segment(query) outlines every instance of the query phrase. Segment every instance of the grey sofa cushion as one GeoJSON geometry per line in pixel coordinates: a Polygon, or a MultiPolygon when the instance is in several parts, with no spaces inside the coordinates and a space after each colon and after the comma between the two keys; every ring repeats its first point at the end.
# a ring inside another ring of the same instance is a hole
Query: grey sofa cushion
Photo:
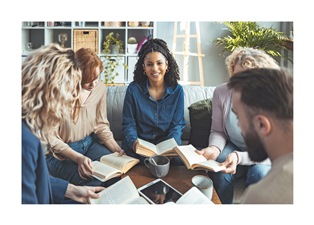
{"type": "Polygon", "coordinates": [[[123,105],[126,92],[127,86],[107,86],[106,90],[107,110],[107,117],[110,123],[110,128],[113,133],[115,140],[120,144],[123,138],[122,133],[122,123],[123,119],[122,115],[123,109],[123,105]]]}

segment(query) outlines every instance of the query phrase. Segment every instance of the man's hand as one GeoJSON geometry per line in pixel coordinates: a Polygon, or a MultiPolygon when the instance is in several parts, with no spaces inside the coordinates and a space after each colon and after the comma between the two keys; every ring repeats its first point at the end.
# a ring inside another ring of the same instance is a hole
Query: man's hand
{"type": "Polygon", "coordinates": [[[236,152],[233,152],[229,154],[228,155],[225,161],[220,164],[221,165],[225,166],[227,168],[223,170],[221,172],[225,173],[229,173],[234,174],[236,173],[236,169],[238,162],[238,156],[236,152]]]}
{"type": "Polygon", "coordinates": [[[195,152],[200,155],[202,155],[208,160],[213,159],[211,160],[216,160],[218,157],[220,153],[220,151],[217,147],[213,146],[210,146],[201,150],[196,150],[195,152]]]}
{"type": "Polygon", "coordinates": [[[64,196],[78,202],[86,204],[89,203],[89,198],[93,198],[95,199],[99,198],[99,194],[96,194],[99,192],[105,189],[104,187],[80,186],[76,186],[72,184],[69,183],[68,187],[64,196]]]}

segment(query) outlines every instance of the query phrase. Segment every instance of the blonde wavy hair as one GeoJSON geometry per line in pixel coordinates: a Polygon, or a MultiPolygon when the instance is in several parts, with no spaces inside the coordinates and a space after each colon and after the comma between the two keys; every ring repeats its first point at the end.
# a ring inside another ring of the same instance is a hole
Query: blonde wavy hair
{"type": "Polygon", "coordinates": [[[58,44],[51,44],[40,48],[39,48],[26,58],[22,65],[22,119],[25,119],[32,132],[36,135],[45,143],[47,143],[48,138],[59,124],[64,114],[70,114],[73,119],[77,117],[79,106],[79,96],[81,88],[81,71],[77,65],[74,52],[70,49],[61,48],[58,44]]]}
{"type": "Polygon", "coordinates": [[[262,50],[252,48],[244,47],[238,47],[227,57],[225,61],[230,78],[234,73],[234,68],[238,63],[243,69],[258,68],[267,68],[280,69],[280,68],[278,64],[273,58],[262,50]]]}

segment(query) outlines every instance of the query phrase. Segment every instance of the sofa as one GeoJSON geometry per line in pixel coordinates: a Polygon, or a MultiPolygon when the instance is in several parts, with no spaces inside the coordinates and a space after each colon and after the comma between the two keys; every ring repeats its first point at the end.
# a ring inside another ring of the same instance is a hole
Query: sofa
{"type": "MultiPolygon", "coordinates": [[[[110,123],[110,127],[116,141],[121,145],[122,139],[123,139],[122,132],[122,116],[123,104],[127,86],[107,86],[106,90],[107,106],[107,116],[110,123]]],[[[190,143],[191,125],[190,117],[192,112],[190,106],[195,103],[203,100],[212,98],[215,87],[205,86],[193,86],[183,85],[184,95],[184,117],[186,122],[186,126],[183,131],[182,138],[182,145],[190,143]]],[[[243,182],[239,182],[236,186],[234,196],[234,203],[238,203],[244,188],[243,182]]],[[[196,135],[204,134],[204,132],[200,132],[196,135]]],[[[202,124],[206,125],[210,127],[210,124],[202,124]]],[[[208,128],[205,129],[209,132],[208,128]]],[[[212,116],[208,114],[207,116],[212,116]]],[[[208,137],[205,138],[208,140],[208,137]]]]}
{"type": "MultiPolygon", "coordinates": [[[[107,104],[107,116],[110,123],[110,127],[115,139],[120,145],[123,138],[122,135],[122,114],[124,98],[126,92],[127,86],[107,86],[106,92],[107,104]]],[[[184,117],[186,122],[186,126],[183,131],[182,140],[182,144],[186,144],[189,142],[191,126],[190,121],[189,112],[188,108],[191,104],[201,100],[207,99],[212,97],[215,87],[191,86],[183,86],[184,92],[184,105],[185,103],[184,117]]]]}

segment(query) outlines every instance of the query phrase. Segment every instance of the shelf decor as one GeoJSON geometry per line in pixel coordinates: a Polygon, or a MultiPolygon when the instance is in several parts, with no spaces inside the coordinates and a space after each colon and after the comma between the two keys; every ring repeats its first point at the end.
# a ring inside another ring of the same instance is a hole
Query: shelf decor
{"type": "Polygon", "coordinates": [[[128,53],[135,54],[137,53],[137,48],[138,44],[136,38],[134,37],[130,37],[128,40],[128,44],[127,42],[128,46],[127,44],[128,53]]]}
{"type": "Polygon", "coordinates": [[[107,27],[121,27],[122,26],[122,22],[116,21],[106,21],[105,23],[104,21],[104,26],[107,27]]]}
{"type": "Polygon", "coordinates": [[[126,68],[127,68],[127,63],[126,65],[123,61],[123,57],[119,56],[119,54],[124,52],[123,47],[123,43],[120,39],[120,35],[118,33],[114,34],[114,32],[110,32],[105,38],[105,40],[103,44],[103,53],[105,53],[105,55],[102,59],[104,64],[104,83],[107,84],[114,84],[114,81],[117,76],[119,76],[118,69],[118,67],[122,65],[126,68]]]}
{"type": "Polygon", "coordinates": [[[76,51],[82,47],[89,48],[98,53],[98,30],[88,30],[74,29],[74,51],[76,51]]]}
{"type": "Polygon", "coordinates": [[[133,80],[133,73],[135,65],[137,61],[137,54],[128,52],[128,39],[132,37],[136,38],[139,44],[143,37],[156,37],[156,22],[151,21],[149,27],[143,27],[139,21],[134,24],[131,20],[131,25],[138,25],[134,27],[129,26],[129,21],[106,21],[101,21],[21,21],[21,52],[22,62],[34,50],[51,43],[63,44],[65,48],[70,48],[76,51],[80,48],[85,47],[90,48],[95,51],[98,56],[103,60],[110,63],[104,63],[108,71],[107,74],[119,74],[113,78],[104,77],[104,73],[101,73],[100,78],[104,83],[110,83],[114,82],[114,85],[125,85],[129,83],[133,80]],[[114,38],[118,32],[120,41],[122,47],[116,52],[108,46],[108,48],[103,45],[106,40],[106,36],[113,31],[114,38]],[[59,34],[64,33],[65,35],[59,38],[59,34]],[[111,73],[112,68],[116,69],[111,73]],[[117,66],[115,66],[116,62],[119,62],[117,66]]]}

